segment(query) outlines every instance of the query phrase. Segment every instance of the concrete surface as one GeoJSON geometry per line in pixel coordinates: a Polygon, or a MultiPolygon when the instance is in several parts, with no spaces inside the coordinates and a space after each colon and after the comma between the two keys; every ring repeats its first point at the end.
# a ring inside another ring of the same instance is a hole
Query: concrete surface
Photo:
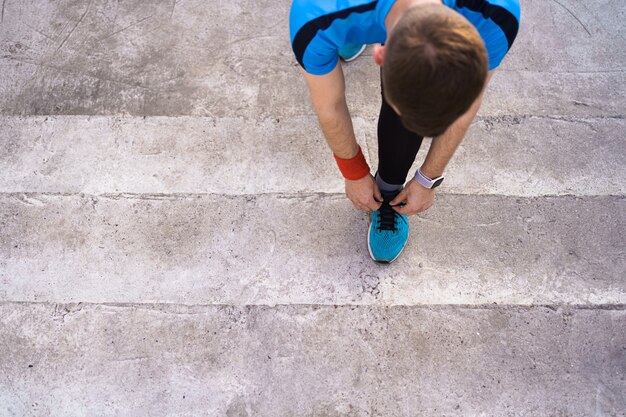
{"type": "Polygon", "coordinates": [[[6,195],[0,199],[0,233],[3,237],[0,281],[3,285],[2,298],[17,301],[84,302],[161,302],[191,304],[491,304],[626,304],[623,272],[626,268],[623,231],[626,226],[626,201],[620,197],[522,199],[497,196],[439,196],[436,210],[411,219],[412,237],[403,256],[391,266],[379,266],[370,261],[366,245],[368,215],[355,213],[343,196],[295,195],[226,197],[222,196],[117,196],[109,197],[40,195],[6,195]]]}
{"type": "MultiPolygon", "coordinates": [[[[1,117],[0,147],[5,150],[0,157],[0,169],[7,174],[0,178],[0,192],[91,193],[211,193],[231,195],[269,193],[342,193],[344,185],[314,116],[284,118],[278,115],[270,119],[174,117],[152,117],[148,119],[132,117],[1,117]]],[[[529,197],[547,195],[623,195],[626,190],[626,121],[620,118],[565,119],[541,117],[488,117],[477,120],[450,164],[444,193],[516,195],[529,197]]],[[[377,166],[376,119],[354,118],[355,131],[373,168],[377,166]]],[[[429,145],[426,140],[415,164],[421,164],[429,145]]]]}
{"type": "MultiPolygon", "coordinates": [[[[184,115],[226,117],[286,117],[308,115],[312,112],[289,43],[288,22],[289,0],[237,0],[212,6],[201,0],[172,1],[62,0],[53,2],[5,0],[4,20],[0,27],[0,115],[56,114],[101,115],[184,115]]],[[[523,0],[523,27],[512,51],[499,69],[482,110],[483,115],[512,115],[623,116],[626,105],[626,57],[623,0],[605,0],[592,2],[523,0]]],[[[348,67],[348,91],[352,114],[358,116],[376,116],[380,104],[371,97],[379,95],[378,68],[368,58],[348,67]]]]}
{"type": "Polygon", "coordinates": [[[524,415],[574,416],[619,415],[626,408],[624,345],[626,338],[626,323],[624,310],[597,309],[503,308],[451,308],[278,306],[274,307],[114,305],[19,304],[3,304],[0,333],[6,360],[3,364],[11,389],[3,392],[5,409],[15,414],[123,416],[186,415],[235,416],[363,416],[524,415]]]}
{"type": "MultiPolygon", "coordinates": [[[[515,45],[494,76],[479,115],[452,162],[433,209],[411,219],[412,237],[402,257],[390,267],[371,263],[364,241],[369,218],[353,210],[342,194],[343,185],[319,130],[288,42],[288,0],[237,0],[226,2],[191,0],[4,0],[0,12],[0,417],[11,416],[324,416],[487,416],[580,417],[626,416],[626,121],[626,4],[621,0],[522,0],[522,26],[515,45]]],[[[345,66],[349,101],[358,137],[373,167],[376,163],[375,127],[380,95],[378,72],[368,49],[363,58],[345,66]]]]}

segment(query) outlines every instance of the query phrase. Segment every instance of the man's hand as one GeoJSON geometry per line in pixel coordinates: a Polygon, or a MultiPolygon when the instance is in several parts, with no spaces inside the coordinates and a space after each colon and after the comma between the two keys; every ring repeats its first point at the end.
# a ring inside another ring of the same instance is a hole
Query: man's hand
{"type": "Polygon", "coordinates": [[[383,199],[379,189],[372,176],[373,175],[368,175],[363,178],[358,180],[345,180],[345,188],[347,197],[349,198],[356,208],[362,211],[367,212],[380,209],[383,199]]]}
{"type": "Polygon", "coordinates": [[[415,179],[411,179],[403,189],[390,204],[397,213],[408,215],[413,215],[425,211],[431,207],[433,203],[435,195],[435,189],[428,189],[419,184],[415,179]],[[404,202],[405,206],[399,206],[404,202]]]}

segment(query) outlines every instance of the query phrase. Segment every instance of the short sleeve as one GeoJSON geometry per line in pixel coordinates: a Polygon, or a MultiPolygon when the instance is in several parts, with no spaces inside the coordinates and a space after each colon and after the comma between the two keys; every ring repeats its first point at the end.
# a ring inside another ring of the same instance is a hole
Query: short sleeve
{"type": "Polygon", "coordinates": [[[519,30],[520,11],[519,2],[516,0],[492,0],[494,3],[489,6],[489,18],[479,30],[480,34],[484,41],[487,50],[489,62],[489,71],[498,67],[512,46],[519,30]]]}
{"type": "Polygon", "coordinates": [[[310,2],[294,0],[290,12],[290,37],[292,49],[298,62],[306,72],[315,75],[323,75],[332,71],[336,66],[338,62],[338,55],[337,46],[330,41],[320,29],[313,14],[308,13],[308,10],[311,6],[310,2]]]}
{"type": "Polygon", "coordinates": [[[338,53],[336,49],[332,48],[317,48],[315,43],[311,42],[306,49],[303,57],[303,61],[301,64],[307,73],[315,75],[324,75],[330,73],[336,66],[338,62],[338,53]]]}
{"type": "Polygon", "coordinates": [[[306,72],[315,75],[323,75],[332,71],[336,66],[338,62],[338,48],[325,38],[324,34],[319,32],[316,28],[312,28],[310,24],[306,24],[296,32],[291,41],[292,49],[298,62],[306,72]]]}
{"type": "Polygon", "coordinates": [[[497,68],[501,63],[508,51],[509,47],[506,36],[499,30],[495,30],[486,35],[483,34],[483,39],[487,51],[489,68],[490,71],[497,68]]]}

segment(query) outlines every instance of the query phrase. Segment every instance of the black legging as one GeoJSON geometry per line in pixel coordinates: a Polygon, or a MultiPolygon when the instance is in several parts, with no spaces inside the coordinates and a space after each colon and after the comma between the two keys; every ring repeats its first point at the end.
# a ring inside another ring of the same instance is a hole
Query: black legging
{"type": "MultiPolygon", "coordinates": [[[[389,184],[394,184],[401,185],[405,183],[407,175],[413,163],[421,145],[423,137],[406,129],[402,124],[400,118],[386,101],[383,94],[381,108],[378,123],[378,153],[379,159],[378,174],[382,180],[389,184]]],[[[381,94],[382,92],[382,72],[381,74],[381,94]]]]}

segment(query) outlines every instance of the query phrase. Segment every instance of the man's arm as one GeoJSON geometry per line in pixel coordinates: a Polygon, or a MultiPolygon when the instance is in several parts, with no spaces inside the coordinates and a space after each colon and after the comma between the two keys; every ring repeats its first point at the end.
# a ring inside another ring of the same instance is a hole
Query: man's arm
{"type": "MultiPolygon", "coordinates": [[[[339,62],[336,67],[329,73],[321,76],[311,75],[302,70],[311,94],[311,98],[323,132],[332,151],[340,159],[351,159],[358,155],[359,150],[345,97],[345,84],[343,72],[339,62]]],[[[367,174],[365,177],[354,181],[346,179],[346,193],[348,197],[357,208],[364,211],[376,210],[381,206],[377,200],[382,201],[382,197],[371,176],[367,174]]]]}
{"type": "Polygon", "coordinates": [[[350,159],[357,155],[358,147],[345,97],[345,84],[343,72],[340,63],[328,74],[319,76],[309,74],[302,70],[309,88],[313,105],[319,120],[322,130],[331,149],[336,156],[343,159],[350,159]]]}
{"type": "MultiPolygon", "coordinates": [[[[475,117],[481,105],[483,95],[494,71],[493,70],[488,73],[484,88],[481,93],[471,106],[468,111],[458,119],[441,135],[433,139],[429,151],[421,168],[423,173],[430,178],[435,178],[442,175],[448,163],[464,137],[468,129],[475,117]]],[[[406,204],[402,207],[396,207],[395,210],[399,213],[408,215],[412,215],[426,210],[431,207],[434,199],[435,189],[427,189],[420,185],[415,179],[411,179],[403,190],[390,204],[396,206],[406,200],[406,204]]]]}
{"type": "Polygon", "coordinates": [[[442,175],[449,161],[466,134],[482,103],[483,94],[490,79],[493,72],[492,70],[488,74],[485,87],[479,96],[474,102],[468,111],[453,123],[443,134],[432,141],[429,151],[422,166],[422,172],[430,178],[435,178],[442,175]]]}

